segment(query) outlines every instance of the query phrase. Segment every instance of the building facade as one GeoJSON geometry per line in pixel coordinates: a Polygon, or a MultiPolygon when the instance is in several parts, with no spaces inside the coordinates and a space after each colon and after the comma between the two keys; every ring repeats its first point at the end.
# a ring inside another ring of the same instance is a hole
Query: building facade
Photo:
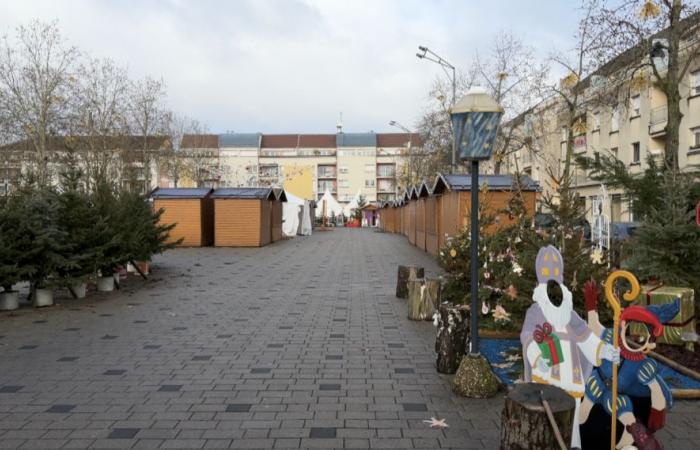
{"type": "MultiPolygon", "coordinates": [[[[348,203],[359,194],[369,202],[395,199],[398,191],[404,187],[400,185],[401,174],[406,170],[405,160],[412,148],[422,145],[419,135],[404,133],[339,133],[333,134],[282,134],[238,133],[218,135],[215,151],[218,168],[218,186],[232,187],[253,186],[283,187],[287,191],[303,199],[317,200],[328,190],[340,203],[348,203]]],[[[185,142],[193,141],[193,136],[186,136],[185,142]]]]}
{"type": "MultiPolygon", "coordinates": [[[[574,134],[573,159],[580,155],[592,158],[603,155],[612,155],[627,166],[631,174],[641,173],[648,168],[649,157],[663,165],[666,140],[667,109],[665,93],[654,83],[652,70],[642,70],[631,80],[619,80],[619,74],[593,75],[580,84],[585,86],[582,97],[585,106],[574,134]]],[[[521,171],[538,181],[546,194],[554,192],[556,185],[554,174],[561,174],[566,155],[568,132],[567,121],[560,112],[565,108],[562,102],[552,97],[530,112],[505,125],[517,127],[518,131],[530,143],[509,155],[504,168],[509,172],[521,171]]],[[[679,151],[679,166],[682,171],[698,170],[700,163],[700,57],[696,57],[689,62],[689,69],[679,84],[681,99],[680,106],[682,114],[679,151]]],[[[603,192],[607,193],[606,209],[603,213],[609,216],[611,222],[635,221],[630,206],[620,189],[602,189],[601,184],[591,179],[589,173],[572,163],[572,181],[581,201],[585,202],[589,221],[593,219],[593,206],[597,205],[603,192]]],[[[697,40],[684,43],[687,51],[700,45],[697,40]]],[[[663,77],[667,68],[661,61],[657,69],[663,77]]]]}

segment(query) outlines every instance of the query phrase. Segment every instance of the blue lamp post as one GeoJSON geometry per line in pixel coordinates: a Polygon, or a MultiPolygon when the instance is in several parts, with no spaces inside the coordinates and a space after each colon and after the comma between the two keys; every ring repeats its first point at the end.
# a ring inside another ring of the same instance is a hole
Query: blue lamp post
{"type": "Polygon", "coordinates": [[[478,254],[479,244],[478,203],[479,185],[478,181],[479,171],[479,161],[490,159],[496,139],[499,124],[504,111],[494,99],[489,96],[483,88],[473,88],[450,110],[453,129],[454,139],[460,159],[464,161],[471,161],[471,284],[471,318],[470,355],[479,355],[478,328],[478,287],[479,267],[478,254]]]}

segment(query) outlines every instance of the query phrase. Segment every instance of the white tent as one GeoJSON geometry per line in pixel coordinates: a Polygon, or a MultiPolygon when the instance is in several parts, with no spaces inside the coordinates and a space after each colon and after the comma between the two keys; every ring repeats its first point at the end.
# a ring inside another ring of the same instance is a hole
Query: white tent
{"type": "Polygon", "coordinates": [[[282,225],[284,236],[296,236],[299,225],[300,211],[304,211],[304,200],[288,192],[285,192],[287,198],[287,202],[283,204],[283,225],[282,225]]]}
{"type": "Polygon", "coordinates": [[[358,190],[358,191],[354,198],[345,206],[344,211],[345,215],[349,217],[351,216],[354,209],[358,208],[359,203],[361,195],[361,190],[358,190]]]}
{"type": "Polygon", "coordinates": [[[316,216],[319,217],[323,216],[324,206],[325,204],[325,216],[329,219],[333,213],[336,217],[337,216],[343,213],[343,207],[336,200],[332,195],[328,189],[316,204],[316,216]]]}

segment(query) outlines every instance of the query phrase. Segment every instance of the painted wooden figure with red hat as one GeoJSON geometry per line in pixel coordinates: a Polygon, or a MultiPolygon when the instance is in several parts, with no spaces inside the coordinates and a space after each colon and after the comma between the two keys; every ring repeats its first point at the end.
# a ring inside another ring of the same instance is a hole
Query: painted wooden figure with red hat
{"type": "MultiPolygon", "coordinates": [[[[576,400],[576,419],[585,389],[585,382],[594,366],[600,365],[603,360],[619,360],[619,352],[610,343],[605,343],[594,333],[590,330],[586,323],[573,309],[573,297],[571,291],[565,286],[563,281],[564,271],[563,259],[558,249],[550,245],[539,250],[536,261],[538,283],[533,292],[533,305],[528,308],[520,336],[521,343],[523,347],[525,381],[554,385],[567,391],[576,400]],[[559,285],[562,295],[562,301],[558,305],[552,302],[547,291],[548,283],[559,285]]],[[[581,447],[578,421],[574,420],[571,443],[572,449],[581,447]]]]}
{"type": "MultiPolygon", "coordinates": [[[[623,427],[619,441],[616,434],[612,438],[618,448],[625,448],[633,445],[640,450],[661,449],[653,433],[664,426],[667,409],[672,405],[671,391],[659,375],[656,362],[645,354],[655,348],[655,339],[663,333],[663,324],[677,315],[680,306],[678,302],[663,305],[637,306],[630,306],[619,311],[619,330],[603,327],[599,320],[596,306],[601,292],[595,282],[590,280],[583,287],[589,328],[606,343],[612,344],[617,336],[621,359],[619,368],[606,360],[598,367],[594,368],[586,383],[585,395],[581,406],[580,421],[584,429],[595,404],[601,406],[608,415],[615,415],[623,427]],[[648,332],[643,336],[638,336],[638,341],[632,346],[628,341],[628,330],[632,322],[644,324],[648,332]],[[647,420],[643,423],[635,414],[634,406],[636,400],[645,398],[649,400],[650,406],[647,420]],[[616,396],[616,402],[611,402],[616,396]]],[[[609,289],[612,296],[613,273],[606,283],[606,297],[609,289]]],[[[588,434],[583,431],[583,443],[587,446],[598,444],[588,444],[588,434]]],[[[633,286],[637,282],[634,276],[626,272],[631,277],[633,286]]],[[[610,428],[614,431],[614,425],[610,428]]]]}

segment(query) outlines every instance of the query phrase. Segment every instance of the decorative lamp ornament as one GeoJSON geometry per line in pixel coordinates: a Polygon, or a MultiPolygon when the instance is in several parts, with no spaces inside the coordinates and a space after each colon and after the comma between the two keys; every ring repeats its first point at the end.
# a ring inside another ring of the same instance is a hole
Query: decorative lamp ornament
{"type": "Polygon", "coordinates": [[[455,141],[460,159],[473,161],[486,160],[491,158],[500,120],[503,114],[503,110],[494,99],[489,96],[485,89],[476,87],[469,90],[465,96],[452,107],[450,111],[454,133],[455,141]]]}

